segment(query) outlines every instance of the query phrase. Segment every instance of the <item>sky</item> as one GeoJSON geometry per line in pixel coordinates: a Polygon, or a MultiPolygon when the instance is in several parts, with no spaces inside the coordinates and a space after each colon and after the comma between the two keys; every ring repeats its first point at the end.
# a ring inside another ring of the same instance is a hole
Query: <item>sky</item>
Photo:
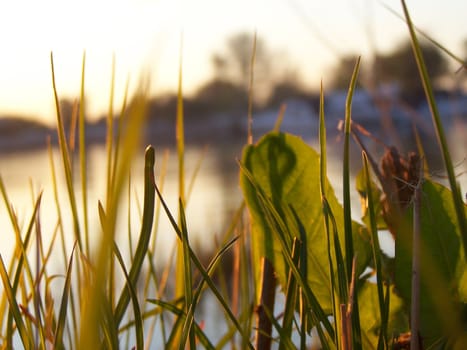
{"type": "MultiPolygon", "coordinates": [[[[280,59],[286,54],[288,64],[298,67],[301,79],[311,89],[317,87],[322,79],[325,84],[340,56],[356,53],[362,56],[362,65],[370,61],[374,47],[378,52],[388,52],[399,42],[409,37],[405,23],[387,9],[383,4],[402,14],[400,0],[141,0],[61,0],[0,1],[0,115],[26,115],[50,124],[55,120],[53,93],[51,80],[50,53],[53,52],[56,80],[59,97],[74,98],[79,97],[83,53],[86,52],[85,85],[88,113],[93,117],[101,116],[107,110],[111,80],[112,62],[115,58],[115,106],[121,101],[128,80],[131,92],[138,86],[142,77],[149,78],[152,94],[159,94],[176,89],[182,51],[183,90],[188,95],[213,75],[211,59],[213,52],[224,52],[227,37],[239,32],[256,33],[277,55],[272,55],[271,60],[280,59]]],[[[414,24],[460,56],[464,55],[462,43],[467,37],[467,1],[463,0],[406,0],[414,24]]]]}

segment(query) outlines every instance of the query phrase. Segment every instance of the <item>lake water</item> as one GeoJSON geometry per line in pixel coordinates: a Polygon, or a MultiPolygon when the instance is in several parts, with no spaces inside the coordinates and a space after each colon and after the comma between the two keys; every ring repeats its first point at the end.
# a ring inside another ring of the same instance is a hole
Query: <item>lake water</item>
{"type": "MultiPolygon", "coordinates": [[[[238,166],[235,160],[240,159],[242,146],[238,144],[225,145],[191,146],[186,149],[185,161],[187,188],[199,163],[201,164],[188,199],[186,211],[188,228],[191,241],[196,247],[208,251],[212,249],[221,238],[242,200],[238,179],[238,166]]],[[[33,203],[39,192],[43,190],[43,195],[40,214],[41,230],[45,242],[49,242],[56,227],[58,218],[54,197],[49,157],[46,150],[41,150],[16,153],[0,154],[0,174],[6,187],[8,196],[24,232],[33,210],[33,203]]],[[[106,168],[106,151],[104,146],[96,145],[88,148],[88,192],[90,236],[99,237],[100,227],[97,206],[99,201],[105,202],[106,168]]],[[[130,209],[131,223],[127,223],[127,193],[122,203],[120,217],[125,218],[118,221],[118,239],[126,248],[129,226],[131,231],[132,242],[136,243],[140,227],[141,205],[143,194],[143,148],[131,168],[130,209]]],[[[156,182],[160,181],[166,158],[167,164],[163,187],[163,195],[173,214],[177,215],[178,195],[178,164],[176,150],[165,147],[156,148],[156,182]]],[[[73,243],[72,226],[67,192],[58,150],[54,149],[53,155],[58,178],[58,193],[65,222],[67,245],[70,250],[73,243]]],[[[340,156],[343,143],[329,139],[328,175],[338,197],[342,199],[342,160],[340,156]]],[[[158,234],[156,258],[162,265],[170,255],[176,236],[165,214],[161,213],[157,230],[158,234]]],[[[14,232],[8,217],[4,201],[0,200],[0,253],[5,262],[9,262],[15,241],[14,232]]],[[[206,319],[206,324],[213,329],[222,328],[222,320],[218,314],[206,319]]],[[[52,255],[52,263],[63,270],[64,262],[60,247],[56,244],[55,249],[60,253],[52,255]]],[[[393,243],[389,237],[382,235],[382,245],[389,254],[393,251],[393,243]]],[[[358,150],[353,156],[354,171],[360,168],[361,160],[358,150]]],[[[353,215],[358,219],[360,212],[358,200],[353,200],[353,215]]],[[[459,159],[466,150],[461,147],[454,147],[455,159],[459,159]]],[[[79,189],[76,194],[80,217],[82,218],[81,194],[79,189]]],[[[459,179],[465,192],[467,182],[465,173],[459,179]]],[[[78,168],[75,170],[76,188],[80,187],[78,168]]],[[[465,161],[455,169],[459,174],[466,166],[465,161]]],[[[357,197],[352,178],[351,184],[353,199],[357,197]]],[[[312,140],[311,144],[316,148],[317,142],[312,140]]],[[[465,141],[461,135],[460,146],[465,141]]],[[[79,161],[76,157],[75,164],[79,161]]]]}

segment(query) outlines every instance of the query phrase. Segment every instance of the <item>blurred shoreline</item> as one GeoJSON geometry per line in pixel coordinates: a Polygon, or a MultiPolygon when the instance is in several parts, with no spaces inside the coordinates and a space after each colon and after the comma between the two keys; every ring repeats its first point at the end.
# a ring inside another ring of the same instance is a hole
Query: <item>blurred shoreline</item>
{"type": "MultiPolygon", "coordinates": [[[[352,119],[388,145],[395,145],[402,148],[413,148],[413,126],[415,125],[423,140],[429,140],[435,136],[429,109],[424,103],[417,108],[395,103],[388,98],[376,100],[364,90],[357,90],[354,95],[352,106],[352,119]]],[[[191,110],[185,107],[185,142],[189,145],[211,145],[238,144],[247,140],[247,114],[240,109],[209,112],[205,110],[191,110]]],[[[57,130],[37,121],[20,117],[0,116],[0,154],[33,150],[47,147],[47,139],[54,146],[58,144],[57,130]]],[[[307,140],[316,140],[318,136],[319,120],[318,113],[319,107],[315,98],[288,98],[284,104],[285,109],[280,129],[300,136],[307,140]]],[[[459,94],[454,97],[445,95],[437,97],[437,103],[446,133],[449,139],[455,132],[464,144],[455,145],[464,153],[467,146],[464,136],[467,124],[467,94],[459,94]]],[[[168,147],[175,146],[175,111],[162,110],[149,107],[146,127],[144,131],[144,142],[168,147]]],[[[344,117],[347,91],[336,91],[325,95],[325,116],[328,138],[339,135],[337,126],[344,117]]],[[[273,129],[281,110],[280,106],[273,106],[253,111],[253,120],[252,131],[256,141],[262,135],[273,129]]],[[[94,123],[87,123],[85,132],[87,145],[100,144],[105,142],[107,126],[105,116],[94,123]]],[[[70,130],[69,116],[65,125],[65,130],[70,130]]],[[[433,146],[431,140],[427,147],[433,146]]]]}

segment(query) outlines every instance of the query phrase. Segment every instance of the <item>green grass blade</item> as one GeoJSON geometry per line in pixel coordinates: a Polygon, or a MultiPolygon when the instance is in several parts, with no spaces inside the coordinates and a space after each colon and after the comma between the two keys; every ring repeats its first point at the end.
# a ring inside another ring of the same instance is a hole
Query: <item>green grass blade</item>
{"type": "MultiPolygon", "coordinates": [[[[183,67],[183,36],[181,36],[180,41],[179,73],[178,78],[177,106],[176,119],[176,141],[178,161],[178,195],[184,205],[186,204],[185,191],[185,169],[184,158],[185,154],[184,125],[183,90],[182,91],[183,67]]],[[[175,269],[175,298],[181,297],[183,295],[185,287],[184,278],[184,264],[182,240],[181,238],[176,244],[177,250],[175,260],[176,258],[175,269]]],[[[179,214],[179,220],[180,218],[180,212],[179,214]]]]}
{"type": "MultiPolygon", "coordinates": [[[[148,302],[158,305],[167,310],[171,312],[175,315],[178,316],[177,321],[180,320],[179,322],[184,321],[185,315],[184,311],[176,306],[182,300],[175,300],[171,302],[165,302],[161,300],[153,299],[148,299],[148,302]]],[[[216,349],[204,332],[199,326],[196,322],[194,325],[197,338],[204,347],[205,349],[209,349],[213,350],[216,349]]],[[[169,341],[169,344],[173,342],[169,341]]]]}
{"type": "MultiPolygon", "coordinates": [[[[360,56],[357,60],[352,76],[347,96],[345,109],[344,142],[343,176],[343,194],[345,241],[345,251],[346,263],[347,281],[351,281],[352,269],[354,254],[352,228],[351,208],[350,189],[350,146],[351,114],[352,100],[355,89],[360,66],[360,56]]],[[[353,343],[355,348],[361,348],[361,334],[359,316],[358,298],[357,293],[355,293],[352,317],[352,323],[353,343]]]]}
{"type": "MultiPolygon", "coordinates": [[[[285,293],[286,297],[283,315],[282,329],[282,333],[279,342],[279,350],[283,350],[286,349],[291,337],[293,325],[295,309],[297,300],[298,289],[296,280],[293,275],[293,273],[289,270],[288,284],[285,293]]],[[[292,251],[292,259],[294,263],[298,266],[299,265],[300,251],[300,241],[295,237],[293,242],[292,251]]]]}
{"type": "Polygon", "coordinates": [[[107,182],[106,180],[107,188],[107,203],[111,202],[112,195],[114,188],[114,182],[115,180],[112,175],[113,164],[114,160],[113,155],[114,132],[113,119],[113,102],[114,98],[115,78],[115,55],[112,56],[111,79],[110,88],[109,103],[107,117],[107,134],[106,139],[107,161],[107,182]]]}
{"type": "Polygon", "coordinates": [[[459,185],[456,179],[453,165],[440,115],[438,110],[433,91],[432,86],[417,37],[405,1],[401,0],[405,16],[412,42],[412,46],[427,100],[430,110],[434,127],[436,132],[437,139],[443,158],[453,198],[458,223],[462,237],[464,250],[464,254],[467,255],[467,222],[464,209],[464,205],[459,185]]]}
{"type": "Polygon", "coordinates": [[[85,99],[85,70],[86,56],[84,51],[83,54],[82,61],[81,82],[79,112],[79,147],[80,167],[82,191],[83,219],[85,242],[85,251],[88,256],[90,254],[89,237],[88,203],[87,192],[88,188],[87,183],[87,165],[86,140],[85,99]]]}
{"type": "Polygon", "coordinates": [[[71,287],[72,267],[74,252],[76,247],[75,243],[69,261],[67,270],[65,283],[63,291],[62,296],[55,333],[54,340],[54,349],[65,349],[63,342],[63,335],[66,323],[66,319],[68,304],[68,300],[70,293],[71,287]]]}
{"type": "MultiPolygon", "coordinates": [[[[230,320],[235,326],[241,335],[245,340],[249,339],[249,335],[245,333],[243,329],[236,318],[233,314],[227,303],[218,290],[216,286],[210,277],[208,273],[191,248],[189,246],[189,253],[193,263],[197,269],[198,269],[206,283],[212,291],[215,296],[226,312],[227,315],[230,320]]],[[[178,237],[181,241],[182,234],[181,231],[176,222],[160,192],[157,185],[155,185],[155,189],[158,197],[168,218],[178,237]]],[[[253,349],[253,346],[248,342],[247,344],[248,348],[253,349]]]]}
{"type": "MultiPolygon", "coordinates": [[[[372,242],[373,256],[376,272],[376,273],[379,307],[380,315],[382,321],[386,320],[387,318],[385,314],[387,309],[385,306],[385,297],[383,287],[383,277],[382,272],[381,251],[379,243],[375,210],[375,206],[373,202],[372,189],[368,159],[366,154],[363,150],[362,154],[363,166],[367,192],[368,193],[367,200],[370,222],[370,229],[372,242]]],[[[380,338],[378,342],[378,349],[384,349],[388,343],[386,334],[387,324],[382,322],[380,330],[380,338]]]]}
{"type": "Polygon", "coordinates": [[[72,216],[75,238],[81,251],[84,251],[80,230],[79,220],[77,207],[74,189],[70,157],[67,145],[64,128],[63,121],[61,114],[60,105],[55,79],[53,55],[51,52],[50,56],[51,66],[52,84],[54,95],[57,118],[57,130],[59,142],[59,146],[61,153],[65,173],[67,189],[69,199],[72,212],[72,216]]]}
{"type": "Polygon", "coordinates": [[[4,288],[4,292],[6,293],[9,303],[11,312],[15,321],[22,343],[25,349],[33,349],[33,339],[31,338],[32,334],[27,331],[21,315],[20,309],[18,305],[11,285],[10,280],[4,265],[3,259],[0,255],[0,276],[2,280],[4,288]]]}
{"type": "MultiPolygon", "coordinates": [[[[129,274],[129,280],[135,285],[139,275],[145,258],[147,253],[151,235],[154,211],[155,196],[154,187],[154,175],[155,153],[153,146],[148,146],[145,153],[144,202],[142,224],[140,235],[133,261],[129,274]]],[[[130,299],[129,288],[125,288],[122,292],[115,311],[115,318],[118,325],[121,321],[130,299]]]]}
{"type": "Polygon", "coordinates": [[[128,289],[132,303],[135,321],[135,325],[134,328],[136,336],[136,349],[140,350],[144,350],[144,329],[141,311],[135,289],[135,282],[131,281],[130,277],[127,271],[122,257],[117,245],[114,243],[114,253],[117,259],[124,274],[126,281],[126,289],[128,289]]]}
{"type": "Polygon", "coordinates": [[[193,290],[192,269],[189,251],[190,247],[189,244],[185,213],[181,197],[179,200],[179,208],[181,229],[182,237],[183,259],[184,272],[185,298],[184,304],[186,309],[186,320],[188,320],[184,323],[189,325],[183,330],[179,345],[180,350],[184,349],[188,337],[190,349],[194,349],[196,347],[194,333],[191,325],[194,318],[193,295],[193,290]]]}

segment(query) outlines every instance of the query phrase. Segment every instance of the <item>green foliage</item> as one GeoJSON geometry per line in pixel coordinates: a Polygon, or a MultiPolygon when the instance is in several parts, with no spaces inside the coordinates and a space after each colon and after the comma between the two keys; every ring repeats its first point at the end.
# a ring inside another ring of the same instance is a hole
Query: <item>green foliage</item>
{"type": "MultiPolygon", "coordinates": [[[[309,146],[298,137],[282,133],[270,133],[259,141],[257,145],[249,146],[244,150],[242,161],[245,167],[251,174],[258,187],[257,189],[242,171],[241,176],[241,183],[252,221],[252,244],[253,266],[258,267],[260,258],[264,255],[273,262],[281,284],[285,287],[287,278],[286,264],[284,260],[282,247],[278,242],[277,232],[266,222],[263,205],[260,201],[258,191],[262,192],[268,198],[284,222],[287,234],[284,238],[291,250],[293,237],[304,240],[300,237],[297,221],[292,214],[292,210],[296,212],[298,220],[303,226],[306,233],[305,241],[307,260],[307,281],[317,297],[320,304],[327,314],[331,314],[330,279],[328,264],[326,236],[323,225],[319,179],[319,155],[309,146]]],[[[362,226],[353,222],[355,250],[359,257],[357,264],[357,275],[361,274],[367,265],[371,254],[368,235],[362,226]]],[[[340,240],[343,242],[343,208],[338,202],[329,183],[326,190],[329,206],[334,215],[340,240]]],[[[259,279],[259,271],[256,267],[255,275],[259,279]]]]}
{"type": "MultiPolygon", "coordinates": [[[[422,187],[423,197],[421,201],[421,229],[422,233],[421,252],[421,286],[420,305],[421,333],[425,346],[429,346],[446,336],[457,337],[463,332],[460,328],[462,304],[467,301],[467,287],[466,264],[459,226],[456,223],[456,214],[450,190],[441,185],[425,180],[422,187]]],[[[395,271],[395,285],[399,294],[408,306],[411,302],[412,250],[412,238],[411,229],[399,235],[396,240],[395,271]]],[[[408,223],[413,221],[412,210],[409,210],[405,219],[408,223]]],[[[463,207],[467,214],[467,206],[463,207]]]]}

